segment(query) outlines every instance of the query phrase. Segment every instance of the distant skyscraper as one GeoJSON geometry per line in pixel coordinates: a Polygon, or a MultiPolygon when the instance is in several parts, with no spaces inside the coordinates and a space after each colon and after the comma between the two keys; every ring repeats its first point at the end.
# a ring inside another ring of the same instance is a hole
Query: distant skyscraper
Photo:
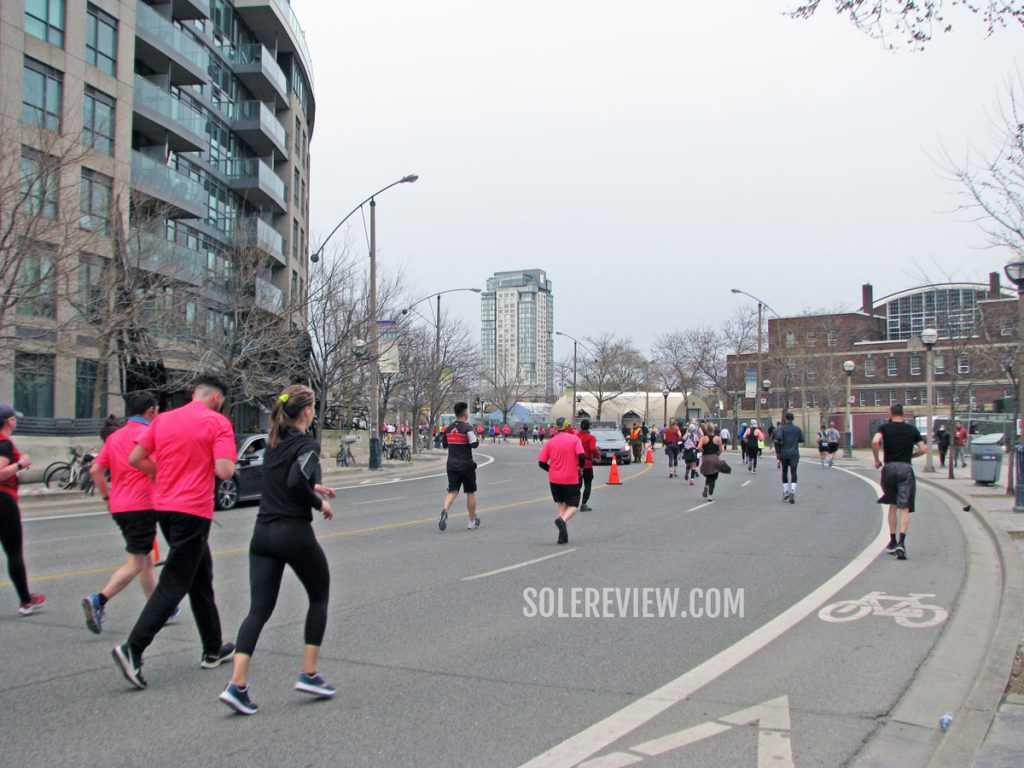
{"type": "Polygon", "coordinates": [[[532,394],[547,398],[554,396],[553,321],[553,300],[550,283],[542,269],[499,272],[487,280],[486,291],[481,294],[481,349],[485,370],[490,378],[500,381],[514,378],[523,384],[535,388],[532,394]]]}

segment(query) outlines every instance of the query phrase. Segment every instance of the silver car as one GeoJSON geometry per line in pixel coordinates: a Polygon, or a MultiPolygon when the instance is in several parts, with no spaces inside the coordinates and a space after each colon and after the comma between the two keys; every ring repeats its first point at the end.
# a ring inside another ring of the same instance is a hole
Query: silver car
{"type": "Polygon", "coordinates": [[[614,428],[593,428],[591,432],[597,441],[597,448],[601,454],[601,460],[593,463],[606,463],[610,464],[614,455],[618,464],[630,464],[632,460],[632,454],[628,443],[620,431],[614,428]]]}

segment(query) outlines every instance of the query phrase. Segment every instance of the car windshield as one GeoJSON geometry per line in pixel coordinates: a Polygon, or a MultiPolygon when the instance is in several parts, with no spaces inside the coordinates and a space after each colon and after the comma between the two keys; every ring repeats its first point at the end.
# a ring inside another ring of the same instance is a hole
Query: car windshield
{"type": "Polygon", "coordinates": [[[593,434],[597,441],[608,441],[623,440],[623,437],[621,433],[615,430],[609,429],[604,429],[600,430],[594,430],[593,434]]]}

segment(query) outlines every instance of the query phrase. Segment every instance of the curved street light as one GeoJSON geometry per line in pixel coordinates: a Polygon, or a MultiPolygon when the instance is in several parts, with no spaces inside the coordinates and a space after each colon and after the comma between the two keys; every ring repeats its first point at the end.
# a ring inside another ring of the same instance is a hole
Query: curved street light
{"type": "MultiPolygon", "coordinates": [[[[555,330],[555,334],[569,339],[573,341],[573,396],[575,401],[577,390],[577,360],[578,346],[582,346],[586,349],[590,349],[585,344],[569,334],[555,330]]],[[[571,420],[574,427],[576,426],[576,416],[578,408],[574,406],[571,420]]],[[[590,350],[592,354],[594,350],[590,350]]]]}
{"type": "MultiPolygon", "coordinates": [[[[763,329],[762,308],[766,308],[778,317],[780,317],[779,313],[761,299],[746,291],[736,288],[732,288],[730,293],[744,295],[754,300],[757,304],[757,379],[760,380],[762,369],[762,341],[763,329]]],[[[760,393],[755,393],[755,417],[760,425],[761,420],[760,397],[760,393]]]]}

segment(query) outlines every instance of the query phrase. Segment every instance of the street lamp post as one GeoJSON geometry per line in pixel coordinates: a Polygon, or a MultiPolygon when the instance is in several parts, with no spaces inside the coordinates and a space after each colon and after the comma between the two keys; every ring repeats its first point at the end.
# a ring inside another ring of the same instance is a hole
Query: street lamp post
{"type": "Polygon", "coordinates": [[[933,415],[934,405],[933,378],[934,369],[933,358],[933,348],[938,339],[938,331],[933,328],[927,328],[922,332],[920,337],[926,348],[926,385],[928,396],[925,443],[926,447],[926,459],[924,471],[934,473],[935,471],[932,449],[933,415]]]}
{"type": "MultiPolygon", "coordinates": [[[[578,347],[581,343],[574,337],[561,331],[555,331],[555,334],[569,339],[573,341],[573,400],[576,401],[577,393],[577,373],[578,347]]],[[[571,421],[574,427],[576,426],[577,414],[578,408],[574,406],[572,414],[571,421]]]]}
{"type": "Polygon", "coordinates": [[[662,393],[664,402],[663,419],[663,430],[667,428],[667,402],[670,391],[667,387],[662,390],[662,393]]]}
{"type": "MultiPolygon", "coordinates": [[[[1005,275],[1016,285],[1018,293],[1017,352],[1016,370],[1017,384],[1015,413],[1020,417],[1022,388],[1020,378],[1024,371],[1024,260],[1018,259],[1004,266],[1005,275]]],[[[1015,423],[1012,428],[1012,442],[1014,446],[1015,470],[1015,495],[1014,512],[1024,512],[1024,480],[1022,476],[1024,468],[1024,445],[1017,437],[1019,424],[1015,423]]]]}
{"type": "MultiPolygon", "coordinates": [[[[765,302],[749,293],[740,289],[734,288],[730,289],[733,294],[742,294],[754,300],[757,304],[757,381],[761,382],[762,368],[763,311],[765,308],[769,310],[778,317],[778,313],[765,302]]],[[[760,427],[761,422],[760,405],[760,392],[755,398],[755,417],[760,427]]]]}
{"type": "Polygon", "coordinates": [[[846,421],[844,433],[844,458],[851,458],[853,446],[852,409],[852,377],[856,366],[852,360],[848,360],[843,363],[843,369],[846,374],[846,421]]]}
{"type": "Polygon", "coordinates": [[[346,221],[366,204],[370,204],[370,247],[369,251],[370,283],[369,310],[371,369],[371,399],[368,429],[370,454],[368,467],[372,470],[380,469],[381,463],[379,427],[379,343],[377,324],[376,266],[376,236],[375,232],[376,206],[375,197],[394,186],[405,183],[414,183],[419,177],[415,174],[410,174],[382,188],[365,199],[344,217],[332,230],[314,253],[310,257],[310,261],[316,263],[319,259],[327,243],[346,221]]]}

